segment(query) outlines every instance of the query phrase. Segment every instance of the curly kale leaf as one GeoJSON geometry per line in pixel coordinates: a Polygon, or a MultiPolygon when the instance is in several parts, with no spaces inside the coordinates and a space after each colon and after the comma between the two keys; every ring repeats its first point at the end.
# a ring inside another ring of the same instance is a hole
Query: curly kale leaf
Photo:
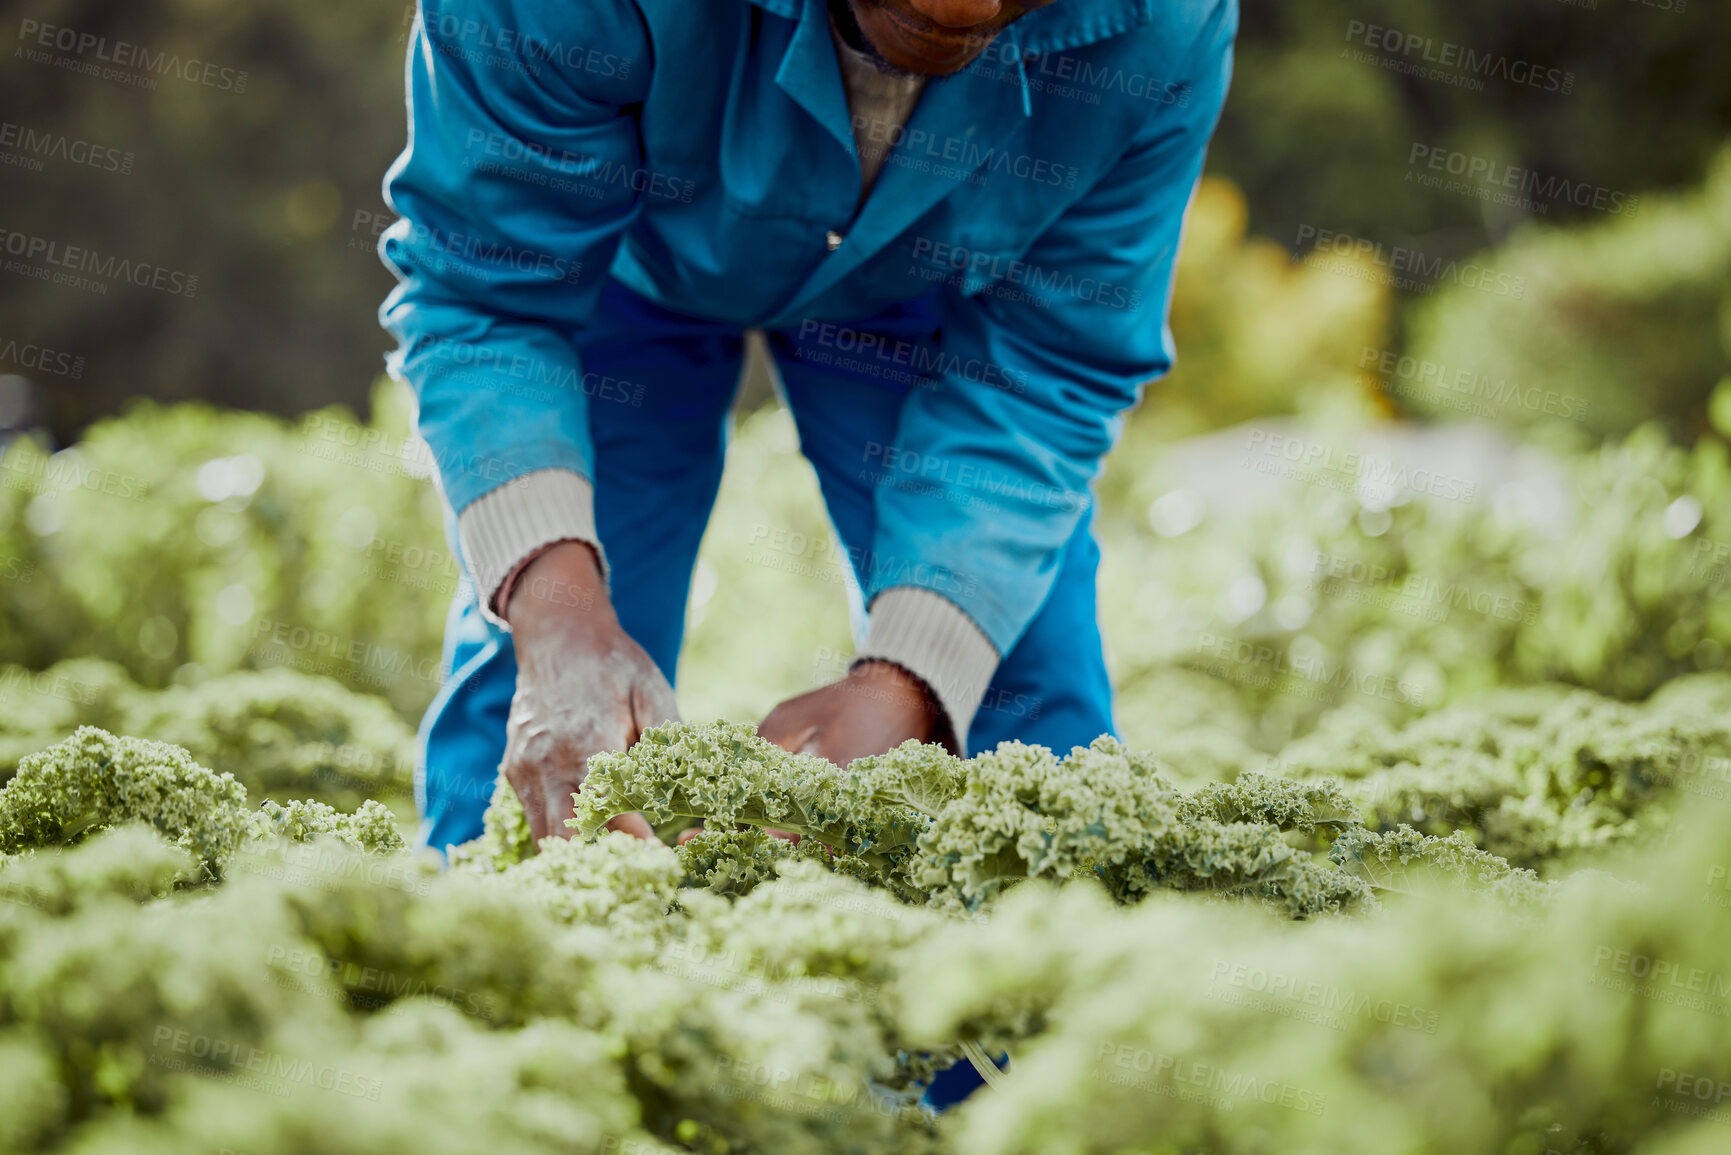
{"type": "Polygon", "coordinates": [[[1405,892],[1434,892],[1440,889],[1464,892],[1488,892],[1516,905],[1546,903],[1554,896],[1558,883],[1542,882],[1534,871],[1511,866],[1506,860],[1477,848],[1464,832],[1457,831],[1444,838],[1428,836],[1404,824],[1389,832],[1379,832],[1356,828],[1345,832],[1330,848],[1330,859],[1378,889],[1405,892]]]}
{"type": "Polygon", "coordinates": [[[716,893],[737,897],[752,892],[759,884],[775,879],[780,863],[795,861],[813,861],[829,866],[834,858],[833,852],[815,839],[805,839],[798,843],[770,836],[755,826],[740,830],[705,829],[676,849],[683,873],[681,886],[706,888],[716,893]]]}
{"type": "Polygon", "coordinates": [[[29,848],[76,844],[90,834],[129,822],[148,822],[173,844],[193,854],[213,876],[255,828],[244,787],[228,773],[218,774],[199,765],[183,749],[155,741],[117,737],[92,727],[81,727],[67,740],[22,760],[15,776],[0,792],[0,852],[13,853],[29,848]]]}
{"type": "Polygon", "coordinates": [[[1704,771],[1731,754],[1731,728],[1713,706],[1731,697],[1723,674],[1678,679],[1644,703],[1630,704],[1563,687],[1536,687],[1452,705],[1397,729],[1345,710],[1287,748],[1278,760],[1286,774],[1299,780],[1340,777],[1371,828],[1387,832],[1405,823],[1434,836],[1463,830],[1480,847],[1524,866],[1541,866],[1576,853],[1641,840],[1665,829],[1682,795],[1705,792],[1704,771]]]}
{"type": "Polygon", "coordinates": [[[970,766],[940,746],[909,740],[885,754],[856,760],[846,769],[855,791],[882,804],[906,806],[930,818],[966,790],[970,766]]]}
{"type": "Polygon", "coordinates": [[[1251,822],[1271,825],[1283,831],[1314,833],[1319,826],[1339,830],[1359,825],[1357,809],[1340,784],[1332,779],[1301,781],[1246,772],[1230,783],[1212,783],[1183,798],[1178,811],[1186,822],[1207,819],[1225,823],[1251,822]]]}
{"type": "Polygon", "coordinates": [[[896,854],[910,850],[926,823],[911,807],[874,797],[867,778],[857,780],[822,758],[790,753],[758,737],[750,724],[717,722],[705,724],[670,723],[647,730],[629,751],[593,756],[569,826],[593,836],[615,815],[640,810],[651,823],[690,816],[724,828],[740,823],[781,829],[811,837],[841,852],[860,856],[877,869],[893,868],[896,854]]]}
{"type": "Polygon", "coordinates": [[[485,873],[499,872],[534,857],[537,850],[520,797],[507,779],[501,773],[496,782],[494,792],[483,818],[483,832],[477,839],[450,848],[449,859],[451,865],[485,873]]]}
{"type": "Polygon", "coordinates": [[[355,849],[376,853],[388,853],[403,850],[405,843],[390,811],[378,800],[367,800],[352,814],[344,814],[324,803],[311,800],[294,800],[284,805],[269,800],[263,804],[256,818],[257,832],[260,836],[278,835],[303,843],[321,835],[331,837],[355,849]]]}
{"type": "Polygon", "coordinates": [[[15,903],[55,916],[66,916],[112,896],[139,903],[166,896],[179,884],[198,880],[202,868],[185,849],[168,843],[153,827],[131,822],[96,834],[75,848],[33,850],[0,863],[0,900],[15,903]]]}
{"type": "Polygon", "coordinates": [[[921,842],[922,859],[913,872],[919,883],[973,911],[1010,883],[1027,878],[1097,877],[1119,902],[1132,902],[1157,888],[1255,894],[1302,916],[1343,909],[1371,900],[1368,886],[1345,873],[1314,861],[1285,842],[1280,828],[1314,831],[1317,826],[1352,823],[1350,806],[1333,783],[1301,785],[1254,777],[1240,785],[1210,788],[1193,796],[1176,791],[1150,757],[1133,752],[1106,736],[1060,761],[1046,748],[1007,742],[969,762],[966,793],[946,804],[921,842]]]}
{"type": "Polygon", "coordinates": [[[922,859],[914,873],[917,883],[935,890],[951,889],[971,910],[1011,881],[1035,876],[1061,880],[1084,870],[1108,869],[1136,853],[1147,836],[1177,820],[1173,795],[1165,782],[1131,763],[1121,745],[1105,737],[1061,763],[1047,748],[1009,741],[968,761],[965,792],[944,805],[920,843],[922,859]]]}

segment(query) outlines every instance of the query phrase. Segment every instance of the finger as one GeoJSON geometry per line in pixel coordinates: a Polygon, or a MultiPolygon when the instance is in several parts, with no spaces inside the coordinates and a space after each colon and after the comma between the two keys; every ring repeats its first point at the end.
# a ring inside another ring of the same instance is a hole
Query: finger
{"type": "Polygon", "coordinates": [[[545,806],[542,794],[537,784],[531,783],[526,787],[508,778],[517,794],[523,808],[533,842],[537,842],[546,835],[546,825],[545,806]]]}
{"type": "Polygon", "coordinates": [[[702,834],[705,830],[701,824],[682,831],[676,838],[676,845],[681,846],[702,834]]]}
{"type": "Polygon", "coordinates": [[[653,829],[640,812],[631,812],[615,816],[606,823],[606,829],[623,832],[647,841],[657,841],[657,837],[653,829]]]}
{"type": "Polygon", "coordinates": [[[576,833],[564,823],[574,814],[575,806],[574,797],[576,786],[562,776],[549,776],[544,782],[544,800],[547,816],[547,834],[568,839],[576,833]]]}
{"type": "Polygon", "coordinates": [[[798,833],[772,828],[764,828],[764,833],[771,837],[792,842],[797,845],[800,841],[802,836],[798,833]]]}
{"type": "Polygon", "coordinates": [[[630,700],[633,724],[632,743],[641,735],[643,731],[668,722],[678,722],[680,718],[676,696],[668,682],[656,669],[651,676],[637,679],[632,686],[630,700]]]}
{"type": "Polygon", "coordinates": [[[793,752],[805,752],[818,739],[819,727],[814,723],[803,723],[778,716],[780,710],[779,706],[758,726],[758,735],[767,741],[793,752]]]}

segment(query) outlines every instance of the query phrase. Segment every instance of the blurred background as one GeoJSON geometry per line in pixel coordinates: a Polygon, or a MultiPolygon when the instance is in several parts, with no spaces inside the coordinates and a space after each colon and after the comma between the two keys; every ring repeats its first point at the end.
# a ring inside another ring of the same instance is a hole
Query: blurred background
{"type": "MultiPolygon", "coordinates": [[[[1731,6],[1699,0],[1285,0],[1245,0],[1234,87],[1189,224],[1174,309],[1180,367],[1148,392],[1102,482],[1103,602],[1124,731],[1195,774],[1223,774],[1254,752],[1274,752],[1337,707],[1398,719],[1490,686],[1558,680],[1636,698],[1680,672],[1721,667],[1731,627],[1722,592],[1731,528],[1723,436],[1731,427],[1731,6]],[[1451,44],[1476,66],[1413,68],[1451,44]],[[1369,483],[1336,449],[1383,463],[1369,483]]],[[[215,752],[270,723],[289,759],[325,758],[330,781],[402,781],[406,735],[437,688],[441,623],[458,581],[402,388],[380,379],[386,342],[374,312],[392,283],[373,250],[389,218],[378,188],[404,137],[401,65],[414,6],[397,1],[13,0],[0,26],[0,656],[0,736],[23,750],[79,719],[160,732],[179,717],[180,741],[215,752]],[[134,272],[45,282],[43,252],[88,249],[134,272]],[[351,694],[294,718],[277,706],[328,678],[351,694]],[[206,692],[210,680],[242,674],[249,689],[206,692]]],[[[836,672],[849,651],[843,583],[812,480],[756,365],[695,585],[680,690],[688,715],[748,717],[836,672]],[[768,641],[759,625],[771,612],[789,627],[768,641]]]]}

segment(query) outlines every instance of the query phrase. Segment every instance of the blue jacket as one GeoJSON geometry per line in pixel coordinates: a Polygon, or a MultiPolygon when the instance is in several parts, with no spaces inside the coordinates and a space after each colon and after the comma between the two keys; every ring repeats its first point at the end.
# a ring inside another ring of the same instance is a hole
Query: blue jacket
{"type": "Polygon", "coordinates": [[[1042,604],[1099,468],[1140,388],[1172,365],[1168,302],[1182,220],[1228,85],[1236,0],[1059,0],[1018,20],[964,73],[930,82],[857,220],[861,171],[824,0],[423,0],[408,54],[410,143],[386,177],[386,196],[402,218],[385,234],[382,253],[401,280],[380,313],[400,343],[392,366],[418,393],[418,423],[455,511],[523,472],[560,467],[593,476],[584,402],[556,408],[475,382],[488,365],[536,364],[582,375],[568,334],[581,328],[608,276],[675,311],[762,328],[858,318],[938,289],[943,344],[938,386],[909,394],[896,452],[947,484],[989,487],[991,515],[887,485],[879,491],[874,554],[901,585],[910,571],[975,575],[966,595],[943,589],[1006,654],[1042,604]]]}

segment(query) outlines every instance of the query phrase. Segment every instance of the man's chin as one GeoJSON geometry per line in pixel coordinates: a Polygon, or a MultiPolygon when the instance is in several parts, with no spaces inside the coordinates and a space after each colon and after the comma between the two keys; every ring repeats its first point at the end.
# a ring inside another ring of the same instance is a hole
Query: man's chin
{"type": "Polygon", "coordinates": [[[952,46],[929,41],[909,30],[880,6],[856,4],[852,8],[862,35],[877,59],[894,71],[931,77],[947,76],[962,71],[977,58],[989,42],[963,42],[952,46]]]}

